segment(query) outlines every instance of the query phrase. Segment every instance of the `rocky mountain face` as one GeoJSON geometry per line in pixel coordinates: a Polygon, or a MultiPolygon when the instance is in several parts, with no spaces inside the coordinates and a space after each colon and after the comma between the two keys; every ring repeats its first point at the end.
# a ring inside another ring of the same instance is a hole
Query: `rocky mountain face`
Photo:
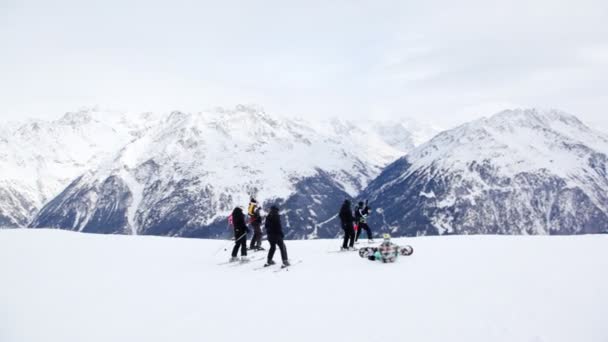
{"type": "Polygon", "coordinates": [[[23,123],[5,123],[0,126],[0,226],[15,227],[27,225],[40,208],[58,194],[77,177],[116,151],[129,141],[140,136],[153,121],[149,114],[122,116],[116,113],[99,111],[94,109],[65,114],[62,118],[53,121],[33,120],[23,123]]]}
{"type": "Polygon", "coordinates": [[[358,197],[369,200],[375,210],[370,220],[370,225],[380,231],[409,236],[447,234],[575,234],[608,232],[608,178],[607,171],[608,137],[589,128],[572,115],[555,110],[545,111],[530,109],[504,111],[486,119],[481,119],[441,133],[388,166],[358,197]]]}
{"type": "Polygon", "coordinates": [[[31,227],[54,227],[86,232],[160,235],[194,237],[217,237],[230,235],[225,219],[235,206],[246,206],[250,196],[255,196],[267,206],[271,203],[281,203],[289,238],[329,237],[338,234],[337,229],[318,229],[317,223],[331,219],[344,199],[355,196],[390,163],[413,147],[411,132],[398,129],[387,135],[375,125],[356,126],[352,123],[338,120],[319,122],[274,117],[255,107],[238,106],[234,109],[219,109],[198,113],[174,112],[156,119],[147,125],[138,124],[125,143],[110,156],[88,168],[42,207],[31,222],[31,227]]]}
{"type": "Polygon", "coordinates": [[[608,138],[581,123],[576,117],[560,111],[510,110],[443,132],[424,144],[417,144],[434,129],[404,121],[382,122],[357,122],[338,120],[311,121],[273,116],[256,107],[238,106],[233,109],[216,109],[199,113],[135,114],[106,112],[95,109],[66,114],[59,120],[0,125],[0,227],[53,227],[93,233],[140,234],[194,237],[225,237],[230,235],[226,218],[235,206],[245,206],[253,195],[266,207],[277,202],[281,206],[288,239],[336,237],[341,234],[335,216],[344,198],[369,199],[374,211],[369,223],[376,233],[389,232],[395,235],[466,234],[571,234],[608,232],[608,183],[606,170],[608,138]]]}

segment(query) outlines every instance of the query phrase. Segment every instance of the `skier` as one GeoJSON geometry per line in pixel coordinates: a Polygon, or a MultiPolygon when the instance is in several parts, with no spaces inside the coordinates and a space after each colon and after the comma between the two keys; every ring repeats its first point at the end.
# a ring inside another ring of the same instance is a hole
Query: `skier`
{"type": "Polygon", "coordinates": [[[262,229],[261,231],[262,218],[260,212],[261,208],[257,207],[253,210],[253,215],[250,215],[250,223],[253,228],[253,232],[254,234],[251,241],[250,246],[251,250],[261,251],[265,249],[261,247],[262,239],[262,229]]]}
{"type": "Polygon", "coordinates": [[[253,196],[252,198],[251,196],[250,201],[248,208],[248,214],[249,216],[253,216],[256,208],[258,207],[256,199],[253,196]]]}
{"type": "Polygon", "coordinates": [[[390,234],[383,234],[383,241],[379,247],[370,247],[361,249],[359,253],[361,257],[366,257],[372,261],[381,261],[384,263],[390,263],[395,262],[399,255],[410,255],[414,252],[411,246],[407,246],[401,247],[391,242],[390,234]]]}
{"type": "Polygon", "coordinates": [[[263,266],[267,267],[275,264],[273,257],[277,246],[279,247],[283,264],[282,267],[286,267],[290,265],[288,258],[286,247],[284,241],[284,234],[282,228],[279,211],[279,208],[274,205],[270,209],[270,211],[265,220],[265,227],[270,245],[271,245],[268,254],[267,259],[267,263],[263,266]]]}
{"type": "Polygon", "coordinates": [[[352,213],[350,200],[346,199],[343,204],[340,210],[339,215],[342,227],[344,231],[344,237],[343,244],[340,250],[354,250],[354,244],[355,234],[353,224],[354,219],[352,213]]]}
{"type": "Polygon", "coordinates": [[[361,230],[365,230],[367,234],[368,240],[370,243],[373,242],[372,232],[367,223],[367,218],[369,214],[370,209],[366,201],[364,206],[364,203],[360,201],[355,209],[355,224],[357,225],[356,232],[355,242],[357,242],[361,234],[361,230]]]}
{"type": "Polygon", "coordinates": [[[246,241],[247,243],[247,226],[245,222],[245,217],[241,208],[239,207],[235,207],[230,218],[234,229],[235,241],[235,245],[232,251],[230,262],[234,262],[239,260],[237,256],[239,248],[241,249],[241,261],[244,262],[248,261],[247,256],[246,241]]]}

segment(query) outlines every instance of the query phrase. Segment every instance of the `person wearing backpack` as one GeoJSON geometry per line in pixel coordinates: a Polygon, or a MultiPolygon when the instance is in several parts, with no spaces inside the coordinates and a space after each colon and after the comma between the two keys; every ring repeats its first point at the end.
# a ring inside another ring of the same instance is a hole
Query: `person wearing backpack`
{"type": "Polygon", "coordinates": [[[257,200],[253,197],[251,197],[250,200],[250,202],[248,206],[248,214],[249,216],[253,216],[255,211],[258,207],[258,205],[257,200]]]}
{"type": "Polygon", "coordinates": [[[234,229],[235,244],[232,251],[230,262],[235,262],[240,260],[237,256],[239,249],[241,249],[241,257],[240,261],[244,262],[248,261],[247,256],[247,226],[245,222],[245,215],[240,207],[236,207],[233,211],[230,218],[234,229]]]}
{"type": "Polygon", "coordinates": [[[262,223],[262,217],[260,213],[261,209],[262,208],[256,207],[253,212],[249,219],[250,223],[253,228],[253,234],[254,234],[250,243],[250,249],[257,251],[262,251],[265,249],[261,246],[262,242],[262,231],[261,227],[262,223]]]}

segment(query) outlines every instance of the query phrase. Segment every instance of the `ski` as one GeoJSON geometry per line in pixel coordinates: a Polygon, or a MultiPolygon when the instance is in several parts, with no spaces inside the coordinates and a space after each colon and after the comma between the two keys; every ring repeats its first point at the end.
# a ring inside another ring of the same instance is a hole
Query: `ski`
{"type": "Polygon", "coordinates": [[[287,271],[292,267],[296,265],[301,263],[302,261],[303,260],[299,260],[295,261],[288,266],[281,265],[281,267],[280,268],[273,271],[275,273],[277,273],[283,271],[287,271]]]}
{"type": "Polygon", "coordinates": [[[344,250],[336,250],[326,251],[329,253],[340,253],[355,252],[359,250],[360,249],[355,248],[354,249],[344,250]]]}
{"type": "Polygon", "coordinates": [[[254,262],[260,261],[266,258],[262,256],[258,257],[254,257],[247,260],[249,261],[242,262],[244,261],[239,261],[231,263],[234,264],[229,266],[234,267],[245,265],[254,262]]]}
{"type": "Polygon", "coordinates": [[[227,265],[232,263],[236,263],[239,261],[225,261],[223,262],[217,263],[218,266],[227,265]]]}
{"type": "Polygon", "coordinates": [[[267,270],[269,269],[273,266],[275,265],[267,265],[269,266],[261,265],[263,266],[259,266],[252,269],[255,271],[267,270]]]}
{"type": "Polygon", "coordinates": [[[233,266],[237,266],[247,264],[256,261],[262,260],[265,258],[262,256],[258,257],[255,257],[250,259],[249,258],[247,262],[243,262],[239,260],[235,261],[229,261],[221,262],[217,264],[219,266],[224,265],[228,265],[232,264],[233,266]]]}

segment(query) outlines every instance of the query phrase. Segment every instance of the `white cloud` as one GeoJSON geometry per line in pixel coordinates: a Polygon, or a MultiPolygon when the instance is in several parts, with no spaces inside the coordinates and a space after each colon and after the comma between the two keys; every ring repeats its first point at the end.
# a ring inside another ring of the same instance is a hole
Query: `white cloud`
{"type": "Polygon", "coordinates": [[[608,3],[599,0],[565,1],[546,0],[491,2],[479,0],[410,2],[316,1],[299,2],[269,1],[129,1],[109,0],[101,2],[63,1],[5,1],[0,4],[0,40],[4,47],[0,59],[0,118],[29,114],[58,116],[61,112],[92,104],[128,110],[190,110],[239,103],[258,103],[270,110],[298,115],[332,115],[358,117],[367,115],[410,116],[437,121],[445,126],[491,113],[505,106],[532,106],[557,107],[574,112],[587,121],[602,122],[608,100],[603,90],[608,88],[608,3]]]}

